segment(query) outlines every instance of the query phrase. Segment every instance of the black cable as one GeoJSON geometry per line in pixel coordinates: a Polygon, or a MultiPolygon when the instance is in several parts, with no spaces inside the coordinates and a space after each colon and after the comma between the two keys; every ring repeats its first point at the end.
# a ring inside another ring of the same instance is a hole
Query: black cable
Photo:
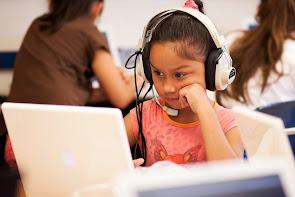
{"type": "MultiPolygon", "coordinates": [[[[142,114],[143,102],[144,102],[147,95],[150,91],[152,89],[152,85],[150,85],[149,89],[148,89],[143,98],[143,101],[141,105],[140,116],[140,127],[139,131],[138,136],[140,135],[142,140],[142,145],[141,150],[142,148],[142,155],[144,159],[144,161],[143,165],[145,165],[146,161],[146,143],[142,128],[142,114]]],[[[135,151],[136,153],[136,150],[135,151]]]]}
{"type": "Polygon", "coordinates": [[[144,135],[142,129],[142,114],[143,102],[144,102],[147,95],[150,91],[152,88],[152,84],[147,91],[144,95],[142,101],[142,103],[140,103],[140,98],[139,98],[145,84],[145,81],[142,85],[139,91],[138,90],[137,86],[136,73],[136,64],[138,56],[142,54],[142,52],[140,51],[136,51],[135,53],[130,56],[126,62],[125,67],[127,69],[134,69],[134,75],[136,94],[136,113],[137,121],[139,129],[138,134],[135,145],[133,158],[137,159],[137,154],[139,143],[140,137],[142,141],[142,147],[141,145],[142,152],[142,156],[144,160],[144,163],[141,165],[145,165],[146,161],[146,143],[144,135]],[[127,67],[128,63],[133,56],[135,56],[135,60],[134,65],[133,67],[127,67]]]}

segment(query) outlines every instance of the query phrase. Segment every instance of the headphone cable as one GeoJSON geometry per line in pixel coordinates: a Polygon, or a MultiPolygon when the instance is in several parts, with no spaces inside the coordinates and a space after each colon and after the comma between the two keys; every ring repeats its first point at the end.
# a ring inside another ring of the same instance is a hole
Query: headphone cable
{"type": "Polygon", "coordinates": [[[137,154],[139,142],[139,141],[141,137],[142,143],[142,147],[141,145],[142,152],[142,156],[144,160],[144,163],[141,165],[145,165],[146,159],[146,143],[144,135],[142,131],[142,114],[143,102],[144,102],[147,95],[152,89],[152,84],[147,91],[144,95],[142,99],[142,103],[140,103],[140,95],[142,91],[145,84],[145,82],[144,81],[139,91],[138,90],[137,86],[136,73],[136,65],[138,56],[143,53],[140,51],[136,51],[135,53],[130,56],[127,60],[125,64],[125,68],[128,69],[134,69],[134,75],[136,94],[136,113],[137,121],[139,129],[138,134],[135,145],[133,158],[137,159],[137,154]],[[128,67],[128,63],[133,56],[135,56],[134,66],[130,67],[128,67]]]}

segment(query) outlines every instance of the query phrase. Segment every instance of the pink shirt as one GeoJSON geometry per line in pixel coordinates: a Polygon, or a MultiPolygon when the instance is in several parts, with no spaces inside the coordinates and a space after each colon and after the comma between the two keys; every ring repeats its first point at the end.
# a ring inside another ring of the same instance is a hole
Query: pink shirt
{"type": "MultiPolygon", "coordinates": [[[[152,99],[144,102],[143,107],[142,119],[143,133],[145,137],[147,151],[146,166],[149,166],[158,161],[165,160],[169,160],[179,164],[196,162],[207,161],[204,144],[202,137],[199,120],[193,123],[185,124],[178,123],[170,119],[166,112],[152,99]]],[[[219,120],[222,129],[224,133],[237,126],[233,113],[228,109],[226,109],[216,103],[215,103],[213,107],[219,120]]],[[[135,107],[130,113],[133,131],[136,139],[138,135],[138,125],[135,107]]],[[[158,100],[165,105],[164,100],[160,99],[158,100]]],[[[141,140],[140,142],[140,148],[141,146],[141,140]]]]}

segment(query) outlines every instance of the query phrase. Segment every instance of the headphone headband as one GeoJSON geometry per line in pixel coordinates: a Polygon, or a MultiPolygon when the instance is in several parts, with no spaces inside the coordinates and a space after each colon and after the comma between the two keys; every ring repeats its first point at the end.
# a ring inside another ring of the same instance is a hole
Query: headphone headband
{"type": "Polygon", "coordinates": [[[152,31],[162,20],[176,12],[183,13],[189,14],[197,19],[206,27],[210,34],[217,48],[221,48],[225,47],[226,41],[223,35],[220,35],[215,26],[209,18],[205,15],[199,11],[194,9],[183,7],[179,7],[181,8],[175,8],[166,10],[156,15],[149,21],[147,26],[144,29],[144,31],[142,37],[139,41],[138,46],[139,48],[143,48],[147,42],[148,43],[151,39],[152,33],[152,31]],[[162,18],[160,21],[158,19],[162,18]],[[155,22],[157,22],[156,24],[155,26],[155,22]]]}

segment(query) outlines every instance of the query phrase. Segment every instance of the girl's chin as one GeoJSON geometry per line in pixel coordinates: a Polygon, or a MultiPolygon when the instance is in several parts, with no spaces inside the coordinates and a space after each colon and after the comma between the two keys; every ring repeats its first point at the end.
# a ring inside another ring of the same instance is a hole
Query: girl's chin
{"type": "Polygon", "coordinates": [[[166,101],[166,106],[170,108],[179,110],[187,108],[189,106],[183,107],[182,107],[180,103],[176,104],[170,104],[167,102],[166,101]]]}

